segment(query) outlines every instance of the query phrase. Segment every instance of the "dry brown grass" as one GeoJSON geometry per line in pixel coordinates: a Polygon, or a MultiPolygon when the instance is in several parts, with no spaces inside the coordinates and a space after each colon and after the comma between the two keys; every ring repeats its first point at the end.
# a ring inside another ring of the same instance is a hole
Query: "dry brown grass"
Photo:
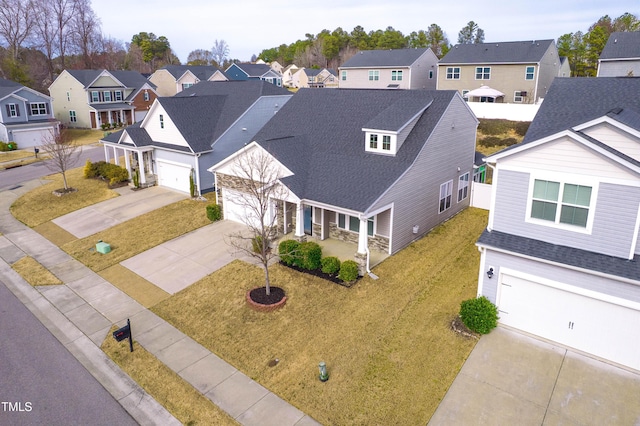
{"type": "MultiPolygon", "coordinates": [[[[190,199],[186,199],[160,208],[90,236],[64,244],[61,248],[75,258],[96,272],[100,271],[117,264],[137,254],[177,237],[211,223],[206,216],[206,205],[209,203],[190,199]],[[111,252],[107,254],[101,254],[93,250],[98,239],[107,242],[111,245],[111,252]]],[[[207,196],[213,197],[214,193],[207,196]]]]}
{"type": "Polygon", "coordinates": [[[0,151],[0,163],[5,162],[17,160],[27,158],[34,157],[34,150],[29,150],[23,149],[25,150],[4,151],[0,151]]]}
{"type": "Polygon", "coordinates": [[[70,233],[54,223],[49,221],[36,226],[33,229],[40,234],[56,245],[61,246],[77,239],[74,235],[70,233]]]}
{"type": "Polygon", "coordinates": [[[128,342],[117,342],[110,336],[117,327],[113,327],[107,338],[103,343],[101,349],[125,372],[182,423],[191,425],[200,424],[207,424],[225,426],[238,424],[234,420],[180,377],[134,341],[134,352],[130,352],[128,342]]]}
{"type": "Polygon", "coordinates": [[[83,178],[83,166],[70,170],[66,173],[69,186],[77,189],[79,191],[59,197],[52,194],[53,191],[63,187],[63,181],[60,172],[47,177],[53,181],[28,192],[14,202],[10,209],[13,216],[30,227],[34,227],[63,215],[93,204],[118,196],[117,192],[108,188],[106,183],[98,180],[83,178]]]}
{"type": "Polygon", "coordinates": [[[437,407],[476,342],[451,332],[450,323],[458,312],[461,301],[476,296],[479,254],[474,244],[486,223],[487,213],[476,209],[468,209],[374,269],[380,280],[365,277],[352,288],[348,289],[275,265],[271,269],[273,284],[284,288],[289,299],[282,310],[268,314],[255,312],[246,307],[244,297],[247,290],[264,282],[263,274],[259,268],[236,261],[152,308],[159,315],[257,381],[324,424],[386,425],[391,424],[426,424],[437,407]],[[320,360],[327,362],[330,378],[327,383],[319,383],[317,365],[320,360]],[[267,365],[274,357],[281,361],[275,368],[267,365]]]}
{"type": "Polygon", "coordinates": [[[118,264],[100,271],[99,275],[147,308],[155,305],[171,295],[128,269],[118,264]]]}
{"type": "Polygon", "coordinates": [[[104,136],[104,132],[100,130],[82,129],[66,129],[67,133],[71,141],[77,145],[87,145],[96,143],[104,136]]]}
{"type": "Polygon", "coordinates": [[[12,266],[15,271],[22,276],[23,279],[33,286],[55,285],[59,285],[63,284],[60,280],[40,264],[34,259],[28,256],[27,255],[13,264],[12,266]]]}

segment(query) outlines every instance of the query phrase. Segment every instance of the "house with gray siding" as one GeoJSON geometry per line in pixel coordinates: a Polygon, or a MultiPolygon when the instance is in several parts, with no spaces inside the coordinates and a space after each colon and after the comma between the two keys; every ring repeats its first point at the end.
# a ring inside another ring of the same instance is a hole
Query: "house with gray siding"
{"type": "Polygon", "coordinates": [[[338,75],[340,88],[396,89],[426,89],[431,90],[436,89],[438,58],[430,48],[413,48],[410,49],[367,50],[360,51],[344,63],[339,69],[338,75]]]}
{"type": "Polygon", "coordinates": [[[610,35],[606,44],[599,58],[597,76],[600,77],[633,76],[640,77],[640,30],[633,32],[615,32],[610,35]]]}
{"type": "Polygon", "coordinates": [[[266,81],[279,87],[282,87],[283,83],[283,77],[281,73],[273,69],[268,65],[264,63],[232,63],[225,71],[225,76],[230,80],[259,80],[266,81]]]}
{"type": "Polygon", "coordinates": [[[10,80],[0,79],[0,141],[7,142],[15,142],[19,149],[41,146],[46,140],[50,140],[57,130],[59,122],[53,118],[53,111],[50,97],[10,80]]]}
{"type": "Polygon", "coordinates": [[[620,77],[556,79],[522,142],[485,158],[493,170],[493,196],[487,228],[477,242],[481,253],[478,294],[485,296],[498,306],[500,323],[632,369],[640,370],[640,340],[632,336],[640,336],[640,137],[640,98],[628,94],[640,92],[640,78],[620,77]]]}
{"type": "Polygon", "coordinates": [[[388,254],[394,254],[468,206],[473,169],[476,131],[478,122],[460,95],[456,91],[339,89],[333,90],[300,89],[296,95],[258,132],[250,145],[209,169],[215,174],[225,219],[243,222],[245,218],[244,206],[237,202],[237,160],[261,151],[280,167],[277,184],[286,189],[286,196],[273,200],[272,219],[275,214],[278,232],[296,238],[338,239],[353,243],[354,256],[365,271],[369,252],[375,250],[388,254]]]}
{"type": "Polygon", "coordinates": [[[173,97],[161,97],[156,99],[144,120],[102,139],[107,160],[113,158],[117,165],[120,157],[124,156],[125,166],[132,177],[137,173],[140,186],[158,185],[189,193],[191,178],[195,184],[197,193],[202,194],[214,190],[214,179],[207,169],[251,141],[254,136],[293,95],[287,90],[262,81],[229,81],[213,82],[203,81],[182,91],[173,97]]]}
{"type": "Polygon", "coordinates": [[[438,64],[437,90],[457,90],[464,96],[467,92],[487,86],[505,95],[498,97],[471,97],[470,102],[490,102],[531,104],[538,103],[545,97],[554,78],[562,75],[568,68],[568,62],[561,60],[554,40],[531,40],[523,41],[468,44],[458,44],[452,47],[438,64]]]}

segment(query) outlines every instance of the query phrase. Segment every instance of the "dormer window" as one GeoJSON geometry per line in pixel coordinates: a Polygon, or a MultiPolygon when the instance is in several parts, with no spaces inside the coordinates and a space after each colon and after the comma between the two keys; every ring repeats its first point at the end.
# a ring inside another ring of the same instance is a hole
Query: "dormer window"
{"type": "Polygon", "coordinates": [[[368,152],[391,154],[395,155],[396,152],[397,136],[396,134],[386,134],[373,130],[369,130],[365,132],[366,136],[366,143],[365,150],[368,152]]]}
{"type": "Polygon", "coordinates": [[[373,150],[377,150],[378,148],[378,135],[376,134],[371,134],[369,138],[369,148],[373,150]]]}
{"type": "Polygon", "coordinates": [[[387,135],[383,135],[383,139],[382,148],[384,151],[390,151],[391,147],[391,136],[387,135]]]}

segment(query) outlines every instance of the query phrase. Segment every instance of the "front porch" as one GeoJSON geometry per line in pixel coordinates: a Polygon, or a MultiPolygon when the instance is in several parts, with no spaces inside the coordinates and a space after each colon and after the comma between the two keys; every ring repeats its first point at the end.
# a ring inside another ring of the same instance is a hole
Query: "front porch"
{"type": "Polygon", "coordinates": [[[134,110],[130,105],[124,104],[112,104],[97,105],[93,104],[94,111],[90,111],[91,126],[95,129],[100,129],[104,125],[108,125],[113,128],[119,127],[125,125],[130,125],[134,123],[134,110]]]}
{"type": "Polygon", "coordinates": [[[153,154],[153,149],[131,148],[120,146],[116,146],[104,144],[105,160],[110,163],[112,158],[115,165],[120,165],[121,160],[124,160],[124,167],[128,171],[131,182],[133,182],[133,177],[138,170],[139,172],[138,179],[138,186],[142,188],[148,187],[156,185],[157,180],[157,176],[155,172],[155,162],[153,154]]]}

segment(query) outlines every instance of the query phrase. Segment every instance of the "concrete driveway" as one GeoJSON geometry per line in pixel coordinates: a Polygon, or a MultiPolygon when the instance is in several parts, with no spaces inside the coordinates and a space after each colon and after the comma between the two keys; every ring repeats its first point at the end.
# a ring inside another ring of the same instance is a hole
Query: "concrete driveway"
{"type": "Polygon", "coordinates": [[[121,262],[122,265],[170,294],[174,294],[229,263],[233,260],[241,257],[233,253],[232,249],[225,241],[225,237],[232,233],[241,232],[246,229],[245,225],[223,219],[162,244],[121,262]]]}
{"type": "Polygon", "coordinates": [[[169,204],[188,198],[188,194],[161,187],[155,186],[138,191],[133,191],[127,187],[118,189],[120,196],[86,207],[53,220],[54,223],[80,239],[109,228],[132,218],[154,210],[169,204]]]}
{"type": "Polygon", "coordinates": [[[640,425],[640,375],[499,326],[488,335],[482,337],[472,352],[430,421],[430,425],[640,425]]]}

